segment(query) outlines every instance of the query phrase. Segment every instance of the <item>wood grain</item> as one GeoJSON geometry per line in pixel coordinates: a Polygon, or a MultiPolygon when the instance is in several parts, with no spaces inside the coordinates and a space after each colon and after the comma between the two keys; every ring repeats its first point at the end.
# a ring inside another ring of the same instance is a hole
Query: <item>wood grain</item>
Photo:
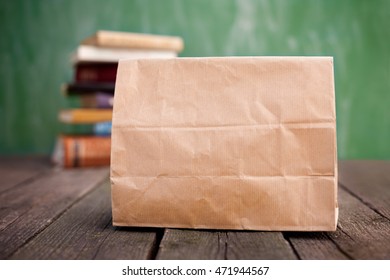
{"type": "Polygon", "coordinates": [[[108,171],[105,167],[100,169],[66,170],[54,170],[27,184],[0,194],[0,203],[1,207],[0,218],[0,259],[6,258],[31,238],[40,232],[74,203],[95,187],[100,182],[108,176],[108,171]]]}
{"type": "Polygon", "coordinates": [[[163,259],[167,260],[171,259],[184,260],[192,260],[197,259],[201,260],[208,259],[225,259],[226,243],[227,237],[226,232],[215,231],[197,230],[166,229],[164,236],[160,244],[157,259],[163,259]]]}
{"type": "Polygon", "coordinates": [[[151,230],[145,230],[137,231],[129,228],[117,229],[111,225],[111,214],[110,187],[107,180],[96,189],[70,208],[60,217],[27,244],[13,255],[11,259],[145,259],[149,257],[153,248],[156,236],[156,232],[151,230]]]}
{"type": "Polygon", "coordinates": [[[338,230],[333,233],[328,233],[329,236],[346,255],[353,259],[390,259],[390,221],[386,218],[380,215],[374,211],[350,194],[342,189],[339,190],[340,214],[338,226],[338,230]]]}
{"type": "Polygon", "coordinates": [[[154,259],[155,257],[156,246],[158,246],[158,237],[160,229],[145,228],[113,227],[110,225],[107,230],[110,230],[109,234],[100,247],[94,258],[94,259],[117,260],[125,259],[128,260],[135,260],[154,259]]]}
{"type": "Polygon", "coordinates": [[[267,259],[273,260],[276,259],[284,260],[293,259],[298,259],[288,242],[283,237],[282,233],[278,232],[242,232],[234,231],[227,233],[227,253],[226,255],[227,259],[267,259]]]}
{"type": "Polygon", "coordinates": [[[224,231],[182,230],[176,229],[167,229],[161,242],[158,255],[158,259],[297,259],[292,249],[283,237],[281,233],[269,232],[246,232],[224,231]]]}
{"type": "Polygon", "coordinates": [[[326,233],[320,232],[289,232],[284,234],[293,246],[300,259],[309,260],[337,260],[350,259],[347,255],[342,252],[334,242],[326,233]]]}
{"type": "Polygon", "coordinates": [[[51,166],[48,158],[44,157],[29,157],[25,158],[15,157],[9,157],[5,158],[0,158],[0,193],[8,190],[21,184],[26,183],[39,177],[42,173],[50,170],[51,166]]]}
{"type": "Polygon", "coordinates": [[[339,164],[339,181],[343,187],[370,207],[389,219],[390,219],[390,161],[341,161],[339,164]]]}

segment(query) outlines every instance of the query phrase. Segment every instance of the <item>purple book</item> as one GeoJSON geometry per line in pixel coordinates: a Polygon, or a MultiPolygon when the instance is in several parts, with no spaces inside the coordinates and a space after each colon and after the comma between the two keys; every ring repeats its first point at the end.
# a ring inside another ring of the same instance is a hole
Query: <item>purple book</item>
{"type": "Polygon", "coordinates": [[[114,98],[113,94],[109,93],[99,92],[95,92],[97,93],[86,95],[84,95],[80,96],[81,102],[82,107],[89,108],[112,108],[113,106],[113,98],[114,98]]]}

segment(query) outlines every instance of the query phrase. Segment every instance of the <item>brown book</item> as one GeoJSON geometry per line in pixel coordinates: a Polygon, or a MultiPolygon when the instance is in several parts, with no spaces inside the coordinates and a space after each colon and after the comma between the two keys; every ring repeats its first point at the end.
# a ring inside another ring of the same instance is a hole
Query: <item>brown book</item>
{"type": "Polygon", "coordinates": [[[57,164],[66,168],[77,167],[110,166],[110,161],[111,137],[85,136],[60,136],[57,142],[53,155],[53,161],[57,164]]]}
{"type": "Polygon", "coordinates": [[[96,32],[93,36],[87,38],[81,42],[81,45],[90,45],[102,47],[126,48],[137,49],[146,49],[165,50],[169,50],[179,52],[183,50],[184,44],[182,38],[173,36],[167,36],[146,34],[142,34],[125,32],[121,32],[100,30],[96,32]]]}
{"type": "Polygon", "coordinates": [[[112,94],[101,92],[97,92],[93,94],[90,94],[80,95],[80,99],[81,105],[84,108],[111,108],[113,107],[113,103],[114,95],[112,94]]]}
{"type": "Polygon", "coordinates": [[[75,66],[75,81],[78,82],[115,82],[116,78],[117,69],[118,63],[80,63],[75,66]]]}

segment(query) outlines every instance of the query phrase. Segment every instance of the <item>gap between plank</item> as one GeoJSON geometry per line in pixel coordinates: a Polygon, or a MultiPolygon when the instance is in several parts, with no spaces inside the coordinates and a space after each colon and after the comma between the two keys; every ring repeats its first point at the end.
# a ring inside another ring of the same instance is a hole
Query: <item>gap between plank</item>
{"type": "Polygon", "coordinates": [[[303,259],[301,257],[292,243],[285,232],[281,232],[283,237],[290,246],[291,247],[293,252],[297,258],[299,260],[303,259]]]}
{"type": "Polygon", "coordinates": [[[148,260],[156,260],[156,258],[158,254],[161,242],[165,233],[165,229],[157,229],[156,231],[156,235],[155,240],[151,249],[147,257],[148,260]]]}
{"type": "MultiPolygon", "coordinates": [[[[226,235],[225,236],[225,242],[223,243],[224,245],[224,260],[228,260],[228,237],[229,239],[227,232],[221,232],[220,234],[226,235]]],[[[218,237],[220,238],[220,236],[218,233],[218,237]]],[[[219,242],[218,243],[219,245],[219,242]]]]}

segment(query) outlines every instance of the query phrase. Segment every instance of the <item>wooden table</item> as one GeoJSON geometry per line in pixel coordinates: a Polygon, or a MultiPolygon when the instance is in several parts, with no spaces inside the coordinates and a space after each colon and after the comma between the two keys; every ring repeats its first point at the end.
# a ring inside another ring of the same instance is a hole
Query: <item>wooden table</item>
{"type": "Polygon", "coordinates": [[[44,158],[9,158],[0,160],[0,259],[390,259],[390,161],[341,161],[339,165],[339,196],[340,214],[337,232],[283,232],[216,231],[143,228],[118,228],[111,225],[110,189],[108,177],[109,173],[108,168],[63,170],[51,167],[48,160],[44,158]]]}

